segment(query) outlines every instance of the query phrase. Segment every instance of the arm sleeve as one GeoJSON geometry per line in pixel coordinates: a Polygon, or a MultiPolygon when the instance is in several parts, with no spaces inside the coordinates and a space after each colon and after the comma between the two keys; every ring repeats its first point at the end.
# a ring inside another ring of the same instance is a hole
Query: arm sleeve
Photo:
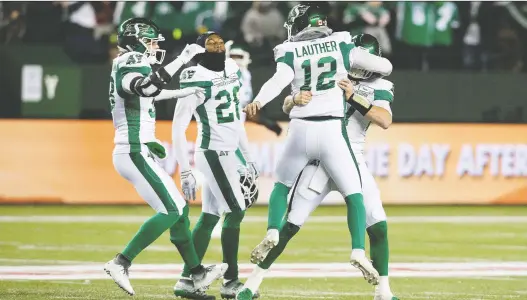
{"type": "Polygon", "coordinates": [[[156,72],[153,72],[151,68],[143,56],[139,56],[135,54],[131,54],[132,58],[131,61],[136,61],[136,63],[126,64],[119,69],[119,72],[123,79],[122,85],[124,90],[128,93],[134,94],[143,97],[155,97],[159,95],[167,83],[169,83],[174,75],[184,64],[181,60],[177,58],[173,61],[164,67],[159,68],[156,72]]]}
{"type": "Polygon", "coordinates": [[[180,94],[180,91],[178,90],[163,90],[159,93],[160,94],[153,99],[156,101],[158,101],[171,99],[178,98],[180,94]]]}
{"type": "Polygon", "coordinates": [[[279,62],[275,73],[262,87],[259,92],[254,101],[259,101],[262,107],[263,107],[279,95],[283,89],[293,81],[294,77],[294,71],[290,66],[285,63],[279,62]]]}
{"type": "Polygon", "coordinates": [[[176,160],[180,166],[180,172],[186,171],[190,170],[190,166],[187,148],[186,130],[191,120],[193,114],[199,102],[199,97],[195,95],[191,95],[179,100],[176,105],[172,125],[172,141],[175,152],[176,160]]]}
{"type": "Polygon", "coordinates": [[[371,54],[365,50],[356,47],[351,50],[349,55],[350,63],[350,67],[355,68],[362,69],[381,74],[383,76],[387,76],[391,74],[393,68],[391,63],[388,59],[371,54]]]}

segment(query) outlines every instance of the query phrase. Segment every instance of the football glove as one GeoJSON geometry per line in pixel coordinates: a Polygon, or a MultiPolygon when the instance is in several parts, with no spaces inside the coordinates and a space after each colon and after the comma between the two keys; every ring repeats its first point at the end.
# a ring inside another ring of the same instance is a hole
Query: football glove
{"type": "Polygon", "coordinates": [[[193,175],[191,170],[187,170],[189,171],[185,171],[181,172],[181,185],[185,200],[187,201],[196,199],[196,181],[194,176],[193,175]]]}
{"type": "Polygon", "coordinates": [[[156,156],[161,159],[164,159],[166,156],[166,151],[164,147],[158,142],[150,142],[146,144],[150,152],[156,156]]]}
{"type": "Polygon", "coordinates": [[[192,45],[186,45],[186,46],[182,52],[178,57],[179,60],[186,64],[191,61],[194,56],[198,54],[203,53],[205,52],[205,48],[204,48],[199,45],[195,44],[190,44],[192,45]]]}

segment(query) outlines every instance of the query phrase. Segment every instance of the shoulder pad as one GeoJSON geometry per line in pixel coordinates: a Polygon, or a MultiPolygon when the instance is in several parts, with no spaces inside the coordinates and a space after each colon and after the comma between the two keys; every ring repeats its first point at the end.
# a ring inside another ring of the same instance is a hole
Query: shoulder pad
{"type": "Polygon", "coordinates": [[[199,76],[200,75],[196,75],[197,71],[197,67],[196,66],[192,66],[184,69],[180,74],[180,81],[183,82],[189,82],[196,81],[199,76]]]}
{"type": "Polygon", "coordinates": [[[374,101],[375,100],[385,100],[391,102],[389,103],[393,102],[394,98],[394,84],[390,81],[380,78],[368,83],[369,86],[375,89],[374,101]]]}
{"type": "Polygon", "coordinates": [[[145,56],[138,52],[128,52],[121,55],[117,58],[117,67],[119,72],[128,73],[133,72],[139,73],[145,76],[149,75],[153,71],[145,56]]]}
{"type": "Polygon", "coordinates": [[[344,43],[351,44],[352,42],[352,37],[350,33],[346,31],[340,31],[338,32],[333,32],[331,36],[336,38],[340,40],[342,42],[346,42],[344,43]]]}

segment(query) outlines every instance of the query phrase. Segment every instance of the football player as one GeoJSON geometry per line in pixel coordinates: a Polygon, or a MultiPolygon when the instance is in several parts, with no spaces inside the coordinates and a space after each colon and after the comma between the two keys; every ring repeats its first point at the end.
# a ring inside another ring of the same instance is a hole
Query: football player
{"type": "Polygon", "coordinates": [[[170,240],[176,247],[189,268],[194,285],[198,287],[205,287],[223,275],[227,268],[226,264],[204,268],[194,248],[189,227],[188,206],[179,193],[172,179],[155,160],[166,156],[165,150],[155,136],[155,121],[156,113],[154,103],[157,100],[203,94],[203,90],[196,87],[179,90],[163,90],[162,86],[169,82],[174,74],[195,55],[204,51],[202,47],[195,45],[187,46],[175,60],[153,72],[150,65],[162,63],[165,52],[159,48],[158,42],[164,40],[159,29],[152,21],[142,18],[133,18],[125,21],[118,27],[118,45],[120,52],[119,56],[113,60],[110,82],[109,96],[115,132],[113,159],[114,166],[118,173],[132,184],[143,199],[155,210],[156,214],[146,221],[121,253],[105,264],[104,269],[119,287],[131,295],[136,294],[129,281],[128,270],[135,257],[170,228],[170,240]]]}
{"type": "Polygon", "coordinates": [[[258,264],[262,262],[272,248],[278,245],[280,240],[288,238],[283,235],[291,231],[279,232],[287,207],[287,196],[295,180],[309,161],[318,159],[333,180],[348,204],[349,229],[352,236],[352,251],[350,257],[351,264],[360,269],[367,280],[374,285],[378,283],[378,274],[365,255],[365,210],[362,193],[362,182],[354,154],[351,150],[344,121],[345,104],[343,91],[336,83],[346,77],[350,68],[363,69],[386,76],[391,73],[392,65],[387,59],[374,55],[363,49],[353,46],[349,32],[334,32],[327,25],[326,17],[316,4],[309,5],[299,4],[292,8],[288,16],[285,26],[288,32],[288,40],[274,49],[277,69],[273,77],[264,84],[253,102],[245,108],[249,116],[253,114],[276,97],[291,82],[293,95],[305,90],[311,94],[313,99],[306,105],[293,107],[290,114],[289,130],[283,153],[278,162],[276,173],[277,179],[269,201],[268,224],[267,234],[261,243],[251,252],[251,262],[258,264]]]}
{"type": "MultiPolygon", "coordinates": [[[[189,163],[185,133],[192,116],[195,115],[198,125],[198,134],[194,159],[197,170],[205,176],[202,191],[202,213],[192,233],[192,238],[200,260],[204,256],[210,241],[212,232],[220,217],[225,214],[221,235],[221,241],[223,252],[223,261],[228,264],[228,269],[224,276],[224,281],[220,291],[222,297],[233,299],[243,285],[238,278],[238,255],[240,228],[247,207],[255,200],[245,193],[248,184],[250,192],[258,175],[255,164],[248,151],[248,142],[241,116],[239,93],[241,86],[241,72],[235,61],[226,57],[224,41],[218,33],[208,32],[199,36],[196,43],[207,50],[197,57],[198,65],[184,69],[180,76],[180,87],[199,87],[205,89],[204,95],[189,95],[178,102],[175,109],[173,127],[173,143],[176,147],[176,158],[180,165],[182,191],[186,200],[195,200],[196,182],[189,163]]],[[[191,299],[213,299],[215,296],[209,296],[189,278],[191,266],[187,264],[175,288],[176,296],[191,299]]]]}
{"type": "MultiPolygon", "coordinates": [[[[370,257],[373,261],[373,265],[380,275],[379,282],[375,289],[374,300],[398,300],[391,291],[388,278],[388,263],[389,253],[386,215],[380,197],[380,193],[373,176],[365,163],[364,152],[366,133],[372,123],[384,129],[388,128],[392,122],[391,104],[394,99],[394,87],[393,83],[362,69],[352,68],[348,76],[349,80],[341,80],[338,84],[345,92],[348,103],[346,115],[346,127],[352,150],[357,160],[362,180],[362,188],[366,213],[366,223],[370,244],[370,257]]],[[[314,160],[302,171],[294,186],[286,221],[280,232],[281,239],[277,247],[273,248],[263,262],[256,266],[254,271],[247,281],[245,295],[256,291],[265,273],[283,251],[290,239],[296,234],[312,212],[331,191],[338,190],[333,181],[318,161],[314,160]]],[[[372,35],[362,34],[353,38],[354,45],[367,50],[372,54],[381,56],[381,50],[378,42],[372,35]]],[[[294,106],[307,104],[311,99],[309,92],[301,91],[294,100],[290,95],[285,99],[283,109],[286,114],[290,113],[294,106]]],[[[246,299],[240,295],[239,299],[246,299]]]]}

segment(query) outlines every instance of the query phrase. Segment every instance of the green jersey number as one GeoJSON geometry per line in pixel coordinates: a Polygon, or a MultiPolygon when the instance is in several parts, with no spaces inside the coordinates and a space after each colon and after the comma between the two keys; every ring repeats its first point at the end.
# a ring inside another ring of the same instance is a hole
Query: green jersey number
{"type": "Polygon", "coordinates": [[[235,86],[232,93],[233,97],[231,99],[231,94],[226,90],[219,91],[214,100],[222,100],[222,98],[226,98],[226,102],[222,103],[216,108],[216,112],[218,123],[220,124],[233,122],[235,120],[235,116],[240,121],[238,92],[241,87],[235,86]],[[224,111],[230,109],[232,100],[234,101],[235,107],[235,114],[232,112],[225,116],[224,111]]]}
{"type": "MultiPolygon", "coordinates": [[[[317,63],[317,68],[320,69],[325,68],[326,70],[329,65],[329,70],[321,72],[317,79],[316,91],[320,91],[327,90],[335,87],[335,80],[332,78],[335,76],[337,68],[337,64],[336,60],[332,57],[327,56],[319,59],[317,63]]],[[[311,61],[310,59],[306,59],[301,65],[301,67],[304,71],[304,83],[299,90],[312,91],[311,82],[312,72],[311,61]]]]}

